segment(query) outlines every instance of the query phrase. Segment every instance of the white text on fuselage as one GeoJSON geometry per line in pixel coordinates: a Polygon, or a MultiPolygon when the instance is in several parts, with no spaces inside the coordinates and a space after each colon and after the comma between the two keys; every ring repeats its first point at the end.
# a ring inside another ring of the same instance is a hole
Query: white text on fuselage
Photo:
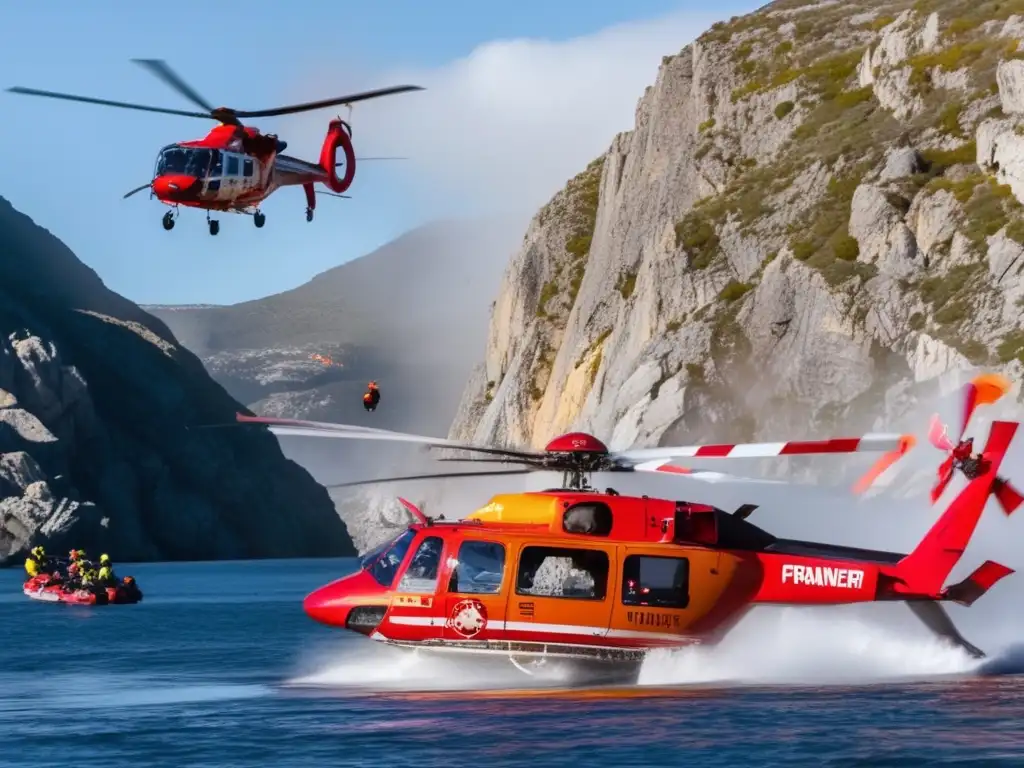
{"type": "Polygon", "coordinates": [[[824,566],[809,566],[785,564],[782,567],[782,584],[791,583],[795,585],[802,585],[825,587],[833,587],[849,589],[860,589],[863,585],[865,571],[857,569],[836,568],[824,566]]]}

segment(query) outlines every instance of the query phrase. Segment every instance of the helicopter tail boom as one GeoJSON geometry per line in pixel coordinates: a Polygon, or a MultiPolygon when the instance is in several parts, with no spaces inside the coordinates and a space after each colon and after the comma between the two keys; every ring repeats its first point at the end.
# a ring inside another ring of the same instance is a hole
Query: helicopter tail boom
{"type": "Polygon", "coordinates": [[[897,595],[941,597],[943,584],[963,554],[975,530],[996,482],[999,468],[1018,427],[1017,423],[995,421],[992,426],[983,454],[985,461],[984,469],[962,490],[939,519],[929,530],[916,548],[892,569],[892,592],[897,595]]]}
{"type": "Polygon", "coordinates": [[[960,583],[944,588],[945,582],[967,547],[997,481],[997,472],[1019,425],[1009,422],[994,422],[984,451],[985,469],[968,483],[909,555],[821,544],[777,539],[757,554],[763,577],[753,600],[758,603],[810,604],[834,604],[882,601],[952,601],[969,606],[1012,570],[989,560],[960,583]]]}

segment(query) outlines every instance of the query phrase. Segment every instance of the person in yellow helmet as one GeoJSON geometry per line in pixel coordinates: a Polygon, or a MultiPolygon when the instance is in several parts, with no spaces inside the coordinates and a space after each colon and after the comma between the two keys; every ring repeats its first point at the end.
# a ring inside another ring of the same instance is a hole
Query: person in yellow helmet
{"type": "Polygon", "coordinates": [[[96,583],[102,587],[116,587],[118,584],[118,580],[114,572],[110,558],[108,554],[101,554],[99,561],[100,567],[96,576],[96,583]]]}
{"type": "Polygon", "coordinates": [[[45,570],[47,560],[43,546],[36,546],[30,550],[25,562],[25,568],[27,576],[30,579],[37,576],[45,570]]]}

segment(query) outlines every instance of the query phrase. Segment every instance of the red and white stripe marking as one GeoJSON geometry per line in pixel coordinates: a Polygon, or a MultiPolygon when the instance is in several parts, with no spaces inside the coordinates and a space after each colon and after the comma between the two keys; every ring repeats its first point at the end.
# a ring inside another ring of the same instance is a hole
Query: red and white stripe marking
{"type": "MultiPolygon", "coordinates": [[[[489,619],[485,628],[492,632],[523,633],[548,636],[559,635],[638,640],[663,640],[678,641],[685,640],[687,636],[680,634],[617,629],[591,626],[514,621],[507,621],[503,619],[489,619]]],[[[447,616],[399,616],[389,615],[386,621],[397,625],[419,627],[442,628],[447,620],[447,616]]]]}
{"type": "Polygon", "coordinates": [[[617,457],[629,460],[651,461],[659,459],[696,458],[762,458],[783,456],[867,452],[883,452],[897,449],[907,437],[899,434],[870,434],[856,438],[835,438],[817,441],[791,441],[785,442],[700,445],[629,450],[617,453],[617,457]]]}

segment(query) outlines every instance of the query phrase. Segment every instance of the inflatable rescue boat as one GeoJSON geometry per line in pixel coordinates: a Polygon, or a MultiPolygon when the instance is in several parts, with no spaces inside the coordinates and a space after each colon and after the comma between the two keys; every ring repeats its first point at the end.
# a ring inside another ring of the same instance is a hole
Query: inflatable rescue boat
{"type": "Polygon", "coordinates": [[[23,592],[28,598],[48,602],[59,602],[82,605],[132,604],[141,602],[143,595],[133,577],[127,576],[115,587],[67,590],[62,583],[51,583],[51,575],[41,574],[26,581],[23,586],[23,592]]]}

